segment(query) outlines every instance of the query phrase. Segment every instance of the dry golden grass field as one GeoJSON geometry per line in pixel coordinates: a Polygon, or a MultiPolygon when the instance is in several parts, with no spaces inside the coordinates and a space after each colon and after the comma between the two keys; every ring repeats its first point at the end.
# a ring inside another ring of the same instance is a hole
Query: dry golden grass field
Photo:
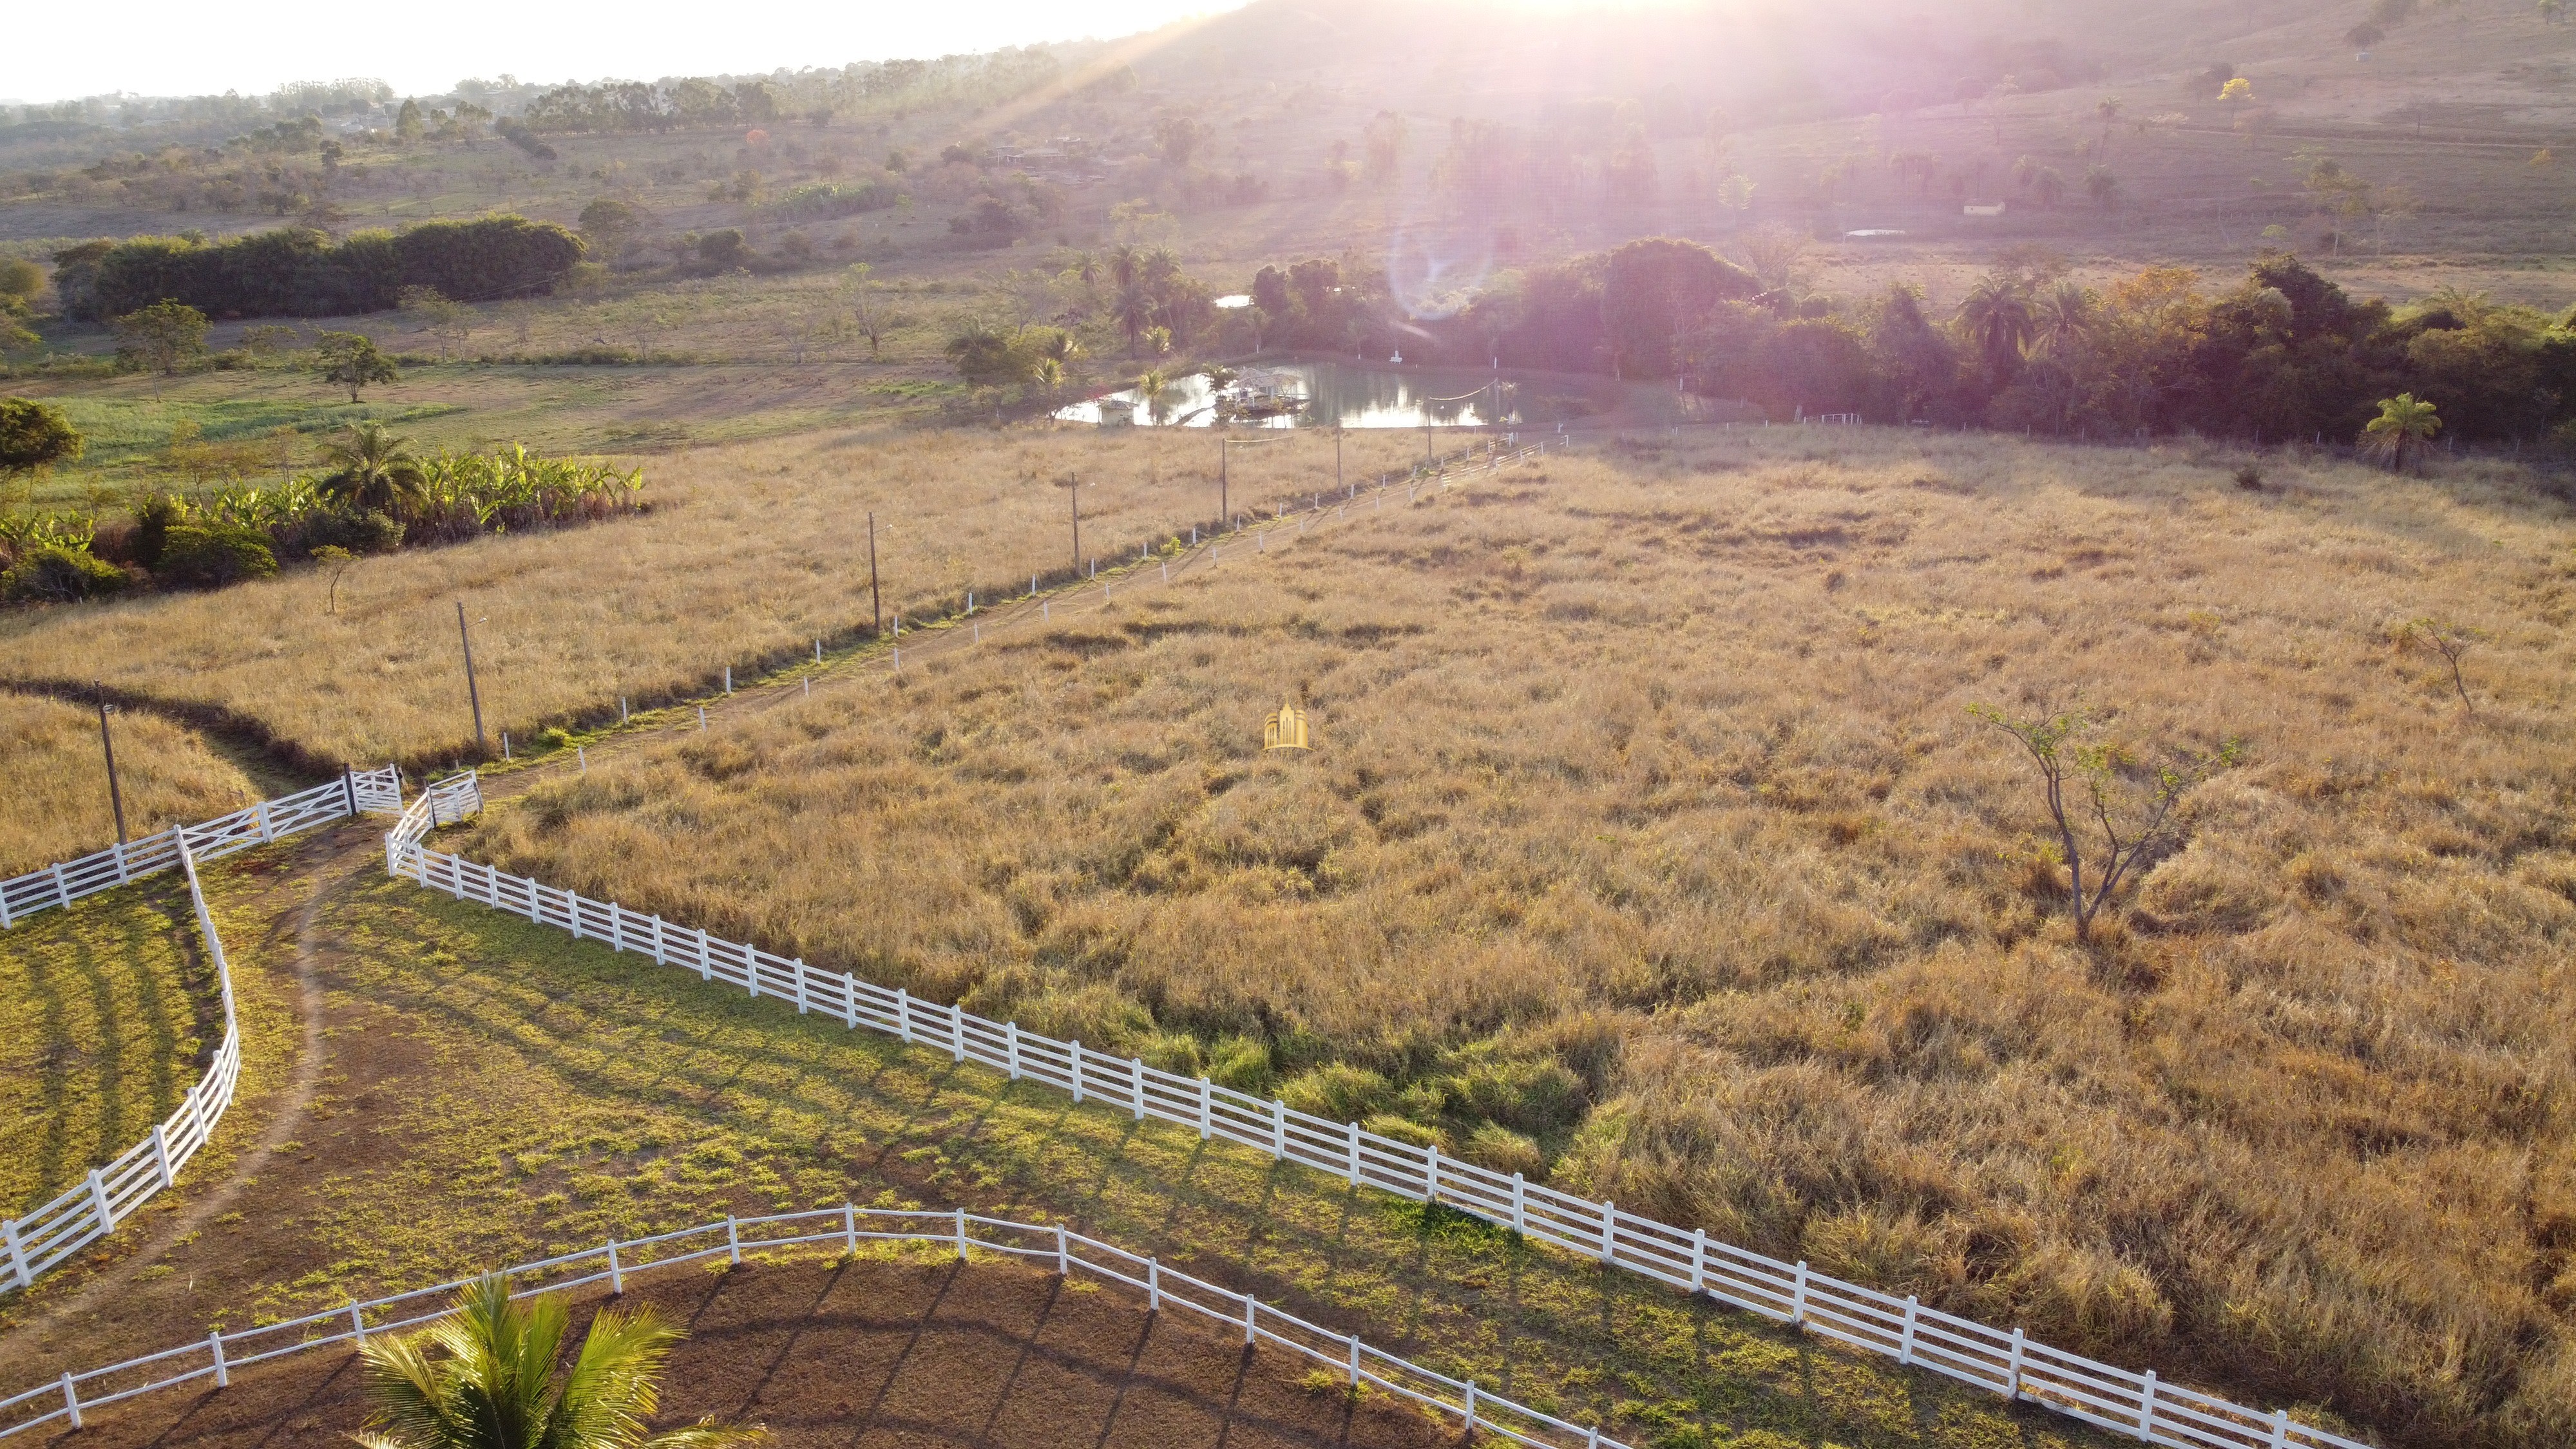
{"type": "MultiPolygon", "coordinates": [[[[7,800],[7,825],[0,829],[0,878],[106,848],[117,839],[95,707],[0,690],[0,799],[7,800]]],[[[120,783],[129,835],[138,838],[176,823],[202,821],[249,804],[263,795],[235,764],[211,750],[197,734],[148,713],[120,712],[113,721],[120,783]]]]}
{"type": "Polygon", "coordinates": [[[1363,512],[1296,541],[906,667],[833,672],[813,695],[594,761],[491,816],[469,854],[1051,1031],[1288,1094],[1831,1271],[2269,1402],[2312,1402],[2395,1443],[2539,1446],[2576,1434],[2576,1151],[2570,1150],[2576,870],[2565,629],[2576,595],[2571,512],[2526,475],[2478,464],[2409,479],[2274,454],[2258,491],[2231,478],[2239,455],[2067,449],[1884,432],[1773,431],[1601,444],[1410,507],[1363,512]],[[1973,705],[2026,713],[2080,705],[2141,757],[2240,740],[2243,762],[2184,797],[2180,846],[2152,860],[2088,945],[2070,931],[2034,769],[1973,705]],[[2479,632],[2461,683],[2402,631],[2425,616],[2479,632]],[[1312,755],[1263,755],[1261,717],[1288,696],[1312,709],[1312,755]]]}
{"type": "MultiPolygon", "coordinates": [[[[309,568],[213,594],[165,594],[109,605],[0,614],[0,646],[16,679],[88,681],[237,715],[252,731],[292,741],[308,760],[444,763],[474,742],[454,609],[461,598],[469,610],[485,720],[496,752],[505,729],[523,743],[546,726],[616,716],[620,695],[641,704],[719,687],[724,666],[743,671],[867,629],[870,617],[867,512],[875,510],[885,611],[915,615],[1026,592],[1031,575],[1073,565],[1068,493],[1055,480],[1079,476],[1085,550],[1126,555],[1218,517],[1217,439],[1201,431],[1120,433],[889,430],[816,435],[680,453],[648,464],[649,516],[608,526],[512,536],[364,559],[345,574],[331,613],[328,571],[309,568]]],[[[1232,445],[1230,505],[1240,514],[1332,482],[1332,437],[1304,433],[1285,442],[1232,445]]],[[[1411,465],[1425,445],[1421,433],[1352,432],[1343,447],[1347,475],[1411,465]]]]}

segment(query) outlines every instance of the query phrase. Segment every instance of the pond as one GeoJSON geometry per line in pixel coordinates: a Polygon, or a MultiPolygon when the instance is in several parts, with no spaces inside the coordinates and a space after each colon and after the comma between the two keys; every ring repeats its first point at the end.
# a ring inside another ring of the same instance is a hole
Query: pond
{"type": "Polygon", "coordinates": [[[1223,421],[1235,426],[1282,428],[1340,425],[1347,428],[1418,428],[1424,426],[1542,425],[1575,420],[1617,407],[1623,388],[1609,379],[1528,378],[1476,369],[1402,369],[1338,362],[1238,366],[1236,379],[1221,391],[1199,372],[1173,378],[1151,405],[1132,387],[1056,410],[1058,420],[1111,425],[1206,427],[1223,421]]]}

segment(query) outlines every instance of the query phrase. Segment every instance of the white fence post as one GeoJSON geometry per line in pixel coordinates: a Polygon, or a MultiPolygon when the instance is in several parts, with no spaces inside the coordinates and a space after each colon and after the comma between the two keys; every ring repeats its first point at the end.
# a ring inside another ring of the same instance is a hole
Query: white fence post
{"type": "Polygon", "coordinates": [[[166,1190],[174,1184],[174,1172],[167,1140],[166,1123],[156,1122],[153,1127],[151,1138],[159,1186],[166,1190]]]}
{"type": "Polygon", "coordinates": [[[606,1252],[611,1281],[611,1290],[613,1295],[622,1295],[623,1289],[621,1268],[616,1240],[612,1237],[606,1243],[606,1252]]]}
{"type": "Polygon", "coordinates": [[[738,1266],[741,1260],[737,1218],[729,1214],[725,1221],[729,1259],[730,1264],[738,1266]]]}
{"type": "Polygon", "coordinates": [[[957,1256],[960,1263],[967,1262],[967,1223],[965,1210],[961,1207],[955,1210],[955,1238],[957,1256]]]}
{"type": "Polygon", "coordinates": [[[65,1403],[70,1427],[76,1431],[83,1427],[82,1414],[72,1374],[66,1370],[60,1377],[60,1387],[65,1403]]]}
{"type": "Polygon", "coordinates": [[[805,964],[798,958],[793,961],[791,969],[794,986],[794,1000],[799,1014],[807,1014],[808,1002],[805,964]]]}
{"type": "MultiPolygon", "coordinates": [[[[2017,1326],[2013,1331],[2007,1363],[2005,1393],[2008,1402],[2018,1402],[2021,1397],[2021,1383],[2025,1346],[2025,1331],[2017,1326]]],[[[2279,1449],[2280,1440],[2276,1433],[2273,1449],[2279,1449]]]]}
{"type": "Polygon", "coordinates": [[[1148,1279],[1149,1313],[1159,1313],[1161,1306],[1161,1298],[1159,1284],[1159,1260],[1150,1256],[1147,1261],[1148,1279]]]}
{"type": "Polygon", "coordinates": [[[1347,1174],[1350,1187],[1357,1188],[1360,1184],[1361,1168],[1360,1145],[1360,1129],[1356,1121],[1346,1123],[1347,1133],[1347,1174]]]}
{"type": "Polygon", "coordinates": [[[696,928],[695,933],[695,940],[697,964],[703,980],[712,980],[712,967],[709,952],[709,936],[703,928],[696,928]]]}
{"type": "Polygon", "coordinates": [[[898,1034],[903,1044],[910,1045],[913,1041],[911,1018],[911,1005],[908,991],[903,988],[896,988],[898,1034]]]}
{"type": "Polygon", "coordinates": [[[1212,1118],[1212,1084],[1206,1076],[1202,1075],[1198,1082],[1198,1129],[1201,1140],[1207,1140],[1211,1134],[1212,1118]]]}
{"type": "Polygon", "coordinates": [[[1273,1147],[1274,1157],[1284,1160],[1287,1146],[1285,1112],[1284,1103],[1275,1097],[1272,1101],[1273,1114],[1273,1147]]]}
{"type": "Polygon", "coordinates": [[[1056,1269],[1059,1276],[1069,1276],[1069,1256],[1066,1230],[1060,1222],[1054,1225],[1054,1234],[1057,1264],[1056,1269]]]}
{"type": "Polygon", "coordinates": [[[1439,1172],[1438,1174],[1439,1152],[1436,1142],[1427,1145],[1426,1151],[1425,1203],[1437,1203],[1439,1172]]]}
{"type": "Polygon", "coordinates": [[[89,1171],[87,1180],[94,1209],[99,1218],[102,1233],[113,1231],[116,1221],[100,1169],[93,1168],[89,1171]]]}
{"type": "Polygon", "coordinates": [[[1602,1215],[1602,1231],[1600,1257],[1605,1264],[1615,1262],[1615,1241],[1616,1219],[1615,1203],[1606,1199],[1601,1205],[1602,1215]]]}
{"type": "Polygon", "coordinates": [[[1525,1198],[1526,1188],[1524,1175],[1517,1171],[1512,1174],[1511,1224],[1515,1231],[1526,1232],[1525,1198]]]}
{"type": "Polygon", "coordinates": [[[1466,1381],[1465,1396],[1465,1432],[1471,1439],[1477,1427],[1477,1383],[1472,1377],[1466,1381]]]}
{"type": "Polygon", "coordinates": [[[357,1302],[352,1301],[349,1306],[349,1314],[353,1327],[353,1332],[356,1342],[363,1348],[366,1343],[366,1328],[361,1307],[357,1302]]]}
{"type": "Polygon", "coordinates": [[[1906,1309],[1902,1323],[1897,1360],[1901,1366],[1911,1366],[1919,1308],[1918,1297],[1910,1294],[1906,1301],[1906,1309]]]}
{"type": "Polygon", "coordinates": [[[962,1065],[966,1056],[964,1016],[961,1004],[953,1003],[949,1006],[953,1060],[962,1065]]]}
{"type": "Polygon", "coordinates": [[[1807,1262],[1801,1259],[1796,1265],[1792,1304],[1792,1323],[1800,1325],[1804,1324],[1809,1270],[1807,1262]]]}
{"type": "Polygon", "coordinates": [[[1083,1049],[1079,1040],[1075,1039],[1070,1043],[1068,1055],[1070,1064],[1071,1094],[1074,1102],[1079,1105],[1084,1099],[1082,1063],[1083,1049]]]}
{"type": "Polygon", "coordinates": [[[2158,1377],[2156,1371],[2150,1369],[2145,1373],[2142,1389],[2140,1418],[2136,1436],[2143,1441],[2152,1439],[2158,1377]]]}
{"type": "Polygon", "coordinates": [[[1247,1348],[1255,1343],[1258,1301],[1254,1295],[1245,1293],[1244,1342],[1247,1348]]]}
{"type": "MultiPolygon", "coordinates": [[[[2287,1449],[2288,1414],[2286,1410],[2276,1409],[2271,1418],[2271,1428],[2268,1449],[2287,1449]]],[[[2016,1330],[2016,1350],[2018,1350],[2019,1330],[2016,1330]]]]}
{"type": "Polygon", "coordinates": [[[1019,1043],[1019,1031],[1015,1019],[1005,1023],[1005,1031],[1008,1078],[1016,1082],[1022,1076],[1019,1043]]]}
{"type": "Polygon", "coordinates": [[[229,1386],[229,1371],[221,1331],[210,1330],[208,1340],[216,1386],[220,1388],[229,1386]]]}
{"type": "Polygon", "coordinates": [[[1133,1100],[1133,1120],[1143,1121],[1146,1103],[1144,1069],[1140,1057],[1130,1057],[1130,1083],[1133,1100]]]}
{"type": "Polygon", "coordinates": [[[1693,1251],[1691,1281],[1691,1291],[1696,1294],[1704,1290],[1707,1253],[1707,1240],[1704,1228],[1694,1228],[1693,1233],[1693,1251]]]}
{"type": "Polygon", "coordinates": [[[857,1237],[855,1205],[845,1201],[844,1214],[845,1252],[854,1257],[858,1248],[857,1237]]]}
{"type": "Polygon", "coordinates": [[[17,1286],[22,1289],[32,1286],[33,1276],[15,1219],[0,1221],[0,1239],[4,1239],[8,1251],[12,1273],[17,1286]]]}

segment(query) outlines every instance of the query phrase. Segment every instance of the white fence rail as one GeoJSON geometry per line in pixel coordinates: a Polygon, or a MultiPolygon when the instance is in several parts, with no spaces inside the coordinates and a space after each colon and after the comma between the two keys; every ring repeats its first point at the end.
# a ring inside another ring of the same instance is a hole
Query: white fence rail
{"type": "Polygon", "coordinates": [[[1250,1147],[1363,1186],[1466,1211],[1535,1239],[1848,1345],[2171,1449],[2369,1449],[2364,1444],[2288,1418],[2096,1361],[2008,1332],[1740,1248],[1464,1161],[1247,1094],[1050,1038],[836,973],[426,848],[431,811],[454,821],[480,808],[473,777],[462,774],[411,806],[387,841],[389,870],[429,887],[592,939],[841,1021],[1068,1091],[1076,1102],[1094,1100],[1250,1147]]]}
{"type": "MultiPolygon", "coordinates": [[[[844,1205],[840,1208],[756,1218],[737,1218],[549,1258],[506,1270],[514,1276],[546,1275],[553,1281],[519,1290],[515,1297],[602,1283],[621,1294],[628,1276],[722,1256],[739,1265],[745,1252],[817,1246],[855,1254],[863,1242],[934,1242],[966,1261],[972,1251],[1039,1262],[1068,1277],[1077,1272],[1120,1284],[1143,1295],[1151,1312],[1181,1309],[1243,1331],[1246,1346],[1262,1341],[1331,1368],[1352,1387],[1370,1386],[1458,1418],[1466,1430],[1496,1434],[1532,1449],[1627,1449],[1599,1432],[1482,1391],[1476,1381],[1444,1375],[1234,1291],[1161,1266],[1158,1261],[1053,1225],[1018,1223],[964,1212],[897,1211],[844,1205]]],[[[205,1380],[220,1389],[243,1367],[330,1345],[364,1343],[368,1334],[405,1330],[441,1317],[461,1283],[449,1283],[238,1331],[81,1373],[0,1400],[0,1437],[59,1421],[77,1431],[87,1412],[164,1388],[205,1380]]]]}
{"type": "Polygon", "coordinates": [[[402,808],[398,772],[390,765],[374,771],[345,773],[339,780],[254,805],[197,825],[172,827],[141,839],[50,866],[42,870],[0,881],[0,930],[44,908],[66,908],[74,901],[179,865],[181,832],[198,861],[208,862],[321,823],[365,812],[397,812],[402,808]]]}
{"type": "Polygon", "coordinates": [[[17,1218],[0,1221],[0,1290],[26,1289],[41,1275],[110,1233],[142,1203],[174,1182],[177,1174],[203,1145],[233,1097],[240,1067],[240,1041],[228,964],[198,881],[196,864],[365,810],[400,809],[399,775],[389,766],[248,808],[200,825],[174,827],[129,846],[101,852],[0,884],[0,899],[29,881],[44,882],[47,892],[7,919],[23,919],[29,910],[57,907],[175,865],[184,872],[200,936],[216,968],[225,1031],[205,1073],[150,1135],[58,1196],[17,1218]]]}

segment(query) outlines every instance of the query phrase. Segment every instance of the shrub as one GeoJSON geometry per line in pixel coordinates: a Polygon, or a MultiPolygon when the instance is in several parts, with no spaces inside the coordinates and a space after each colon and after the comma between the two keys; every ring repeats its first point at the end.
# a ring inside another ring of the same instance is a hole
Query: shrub
{"type": "Polygon", "coordinates": [[[0,577],[0,596],[20,602],[71,602],[118,593],[130,583],[127,573],[85,551],[50,544],[30,551],[0,577]]]}
{"type": "Polygon", "coordinates": [[[1207,1075],[1213,1083],[1255,1095],[1267,1095],[1275,1078],[1267,1046],[1256,1038],[1222,1037],[1209,1052],[1207,1075]]]}
{"type": "Polygon", "coordinates": [[[168,492],[154,492],[145,496],[134,509],[135,532],[132,546],[135,560],[147,568],[158,569],[165,550],[168,531],[185,519],[188,510],[185,501],[168,492]]]}
{"type": "Polygon", "coordinates": [[[1474,1064],[1450,1079],[1448,1086],[1453,1103],[1461,1113],[1537,1136],[1569,1128],[1583,1116],[1586,1104],[1583,1081],[1556,1060],[1488,1060],[1474,1064]]]}
{"type": "Polygon", "coordinates": [[[339,547],[360,554],[387,553],[399,548],[405,533],[405,525],[382,510],[343,509],[326,510],[311,516],[305,526],[303,541],[306,548],[339,547]]]}
{"type": "Polygon", "coordinates": [[[261,532],[243,525],[211,524],[203,526],[180,526],[169,529],[158,575],[166,582],[186,587],[217,588],[252,578],[273,576],[278,570],[269,542],[261,532]]]}
{"type": "Polygon", "coordinates": [[[1309,1071],[1288,1082],[1280,1091],[1280,1098],[1292,1109],[1337,1122],[1355,1121],[1367,1117],[1384,1105],[1391,1094],[1390,1084],[1378,1073],[1344,1063],[1331,1063],[1309,1071]]]}
{"type": "Polygon", "coordinates": [[[1470,1162],[1499,1173],[1516,1173],[1533,1180],[1543,1178],[1549,1165],[1545,1153],[1531,1137],[1489,1121],[1471,1133],[1462,1155],[1470,1162]]]}
{"type": "Polygon", "coordinates": [[[85,439],[58,408],[35,400],[0,397],[0,474],[32,472],[58,462],[77,459],[85,448],[85,439]]]}

